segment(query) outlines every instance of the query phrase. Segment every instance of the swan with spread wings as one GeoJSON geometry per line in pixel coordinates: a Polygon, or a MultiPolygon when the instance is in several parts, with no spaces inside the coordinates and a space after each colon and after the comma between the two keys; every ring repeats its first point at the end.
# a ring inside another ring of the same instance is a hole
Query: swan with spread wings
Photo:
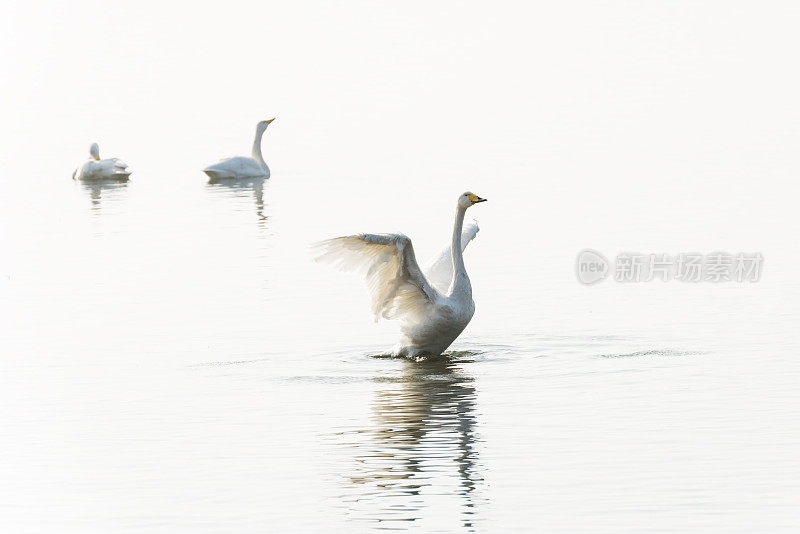
{"type": "Polygon", "coordinates": [[[372,310],[377,318],[396,319],[400,321],[402,336],[392,354],[414,358],[426,355],[439,355],[457,338],[471,320],[475,307],[472,297],[472,287],[464,265],[463,250],[479,231],[475,222],[463,225],[467,208],[486,200],[470,192],[464,192],[458,199],[451,245],[432,261],[423,272],[416,260],[411,240],[403,234],[361,234],[331,239],[315,245],[316,261],[327,261],[341,270],[363,271],[372,300],[372,310]]]}

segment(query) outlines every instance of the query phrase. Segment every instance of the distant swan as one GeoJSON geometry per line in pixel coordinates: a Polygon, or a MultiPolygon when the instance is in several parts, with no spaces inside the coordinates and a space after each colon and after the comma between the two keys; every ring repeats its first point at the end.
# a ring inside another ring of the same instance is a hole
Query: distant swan
{"type": "Polygon", "coordinates": [[[97,143],[93,143],[90,147],[90,152],[91,158],[74,170],[72,177],[74,179],[92,181],[108,180],[127,181],[132,172],[124,162],[116,158],[105,159],[101,160],[99,154],[99,147],[97,143]]]}
{"type": "Polygon", "coordinates": [[[263,135],[269,124],[275,120],[274,118],[269,120],[261,121],[257,124],[256,133],[252,149],[252,157],[248,157],[240,156],[224,159],[203,169],[203,170],[209,177],[211,181],[231,179],[245,179],[266,178],[270,178],[270,171],[262,156],[261,145],[261,140],[263,135]]]}
{"type": "Polygon", "coordinates": [[[355,270],[363,272],[372,298],[372,310],[377,318],[400,319],[402,336],[393,350],[394,355],[414,358],[425,355],[439,355],[453,342],[469,323],[474,313],[471,284],[463,262],[463,251],[478,232],[478,225],[473,222],[464,227],[465,212],[470,206],[487,200],[467,191],[458,198],[451,246],[443,251],[428,267],[424,274],[417,263],[410,238],[402,234],[360,234],[327,240],[315,245],[316,261],[328,261],[341,270],[355,270]]]}

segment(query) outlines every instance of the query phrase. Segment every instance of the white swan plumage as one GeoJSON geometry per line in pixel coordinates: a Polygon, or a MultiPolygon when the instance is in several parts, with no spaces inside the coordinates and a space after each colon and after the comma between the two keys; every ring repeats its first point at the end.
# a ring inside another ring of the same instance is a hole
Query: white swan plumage
{"type": "Polygon", "coordinates": [[[100,159],[99,150],[99,144],[93,143],[90,147],[90,159],[85,162],[75,169],[72,176],[73,179],[89,181],[114,180],[117,181],[127,181],[132,172],[126,163],[117,158],[100,159]]]}
{"type": "Polygon", "coordinates": [[[464,225],[465,212],[471,206],[486,200],[466,191],[458,199],[451,245],[432,261],[424,271],[418,265],[410,238],[402,234],[360,234],[330,239],[315,245],[315,260],[332,263],[337,269],[363,272],[372,300],[372,310],[376,318],[399,319],[401,327],[401,338],[393,350],[394,355],[415,358],[427,355],[439,355],[457,338],[471,320],[475,307],[472,297],[472,287],[464,265],[463,252],[467,245],[477,235],[478,227],[474,222],[464,225]]]}
{"type": "Polygon", "coordinates": [[[267,128],[274,119],[261,121],[257,124],[255,137],[251,153],[252,157],[238,156],[224,159],[203,169],[203,170],[209,177],[210,181],[229,180],[258,179],[260,178],[265,179],[270,177],[270,170],[263,158],[261,148],[261,143],[262,137],[267,128]]]}

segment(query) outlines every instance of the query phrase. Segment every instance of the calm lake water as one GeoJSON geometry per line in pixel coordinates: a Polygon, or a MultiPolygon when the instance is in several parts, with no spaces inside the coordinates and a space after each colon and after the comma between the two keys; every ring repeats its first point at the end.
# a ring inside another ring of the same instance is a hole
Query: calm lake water
{"type": "Polygon", "coordinates": [[[307,243],[344,231],[404,229],[416,240],[421,258],[447,243],[454,194],[439,192],[417,201],[385,190],[357,193],[357,183],[333,188],[319,179],[275,171],[271,183],[234,187],[206,185],[199,173],[161,182],[142,176],[126,185],[93,189],[64,179],[22,187],[13,225],[7,226],[2,288],[4,312],[2,375],[3,522],[16,531],[241,531],[418,529],[427,532],[522,530],[743,530],[797,526],[800,465],[796,345],[796,300],[789,299],[767,249],[763,280],[757,284],[604,283],[588,288],[575,281],[572,263],[577,249],[543,236],[553,224],[532,213],[514,217],[520,201],[498,190],[484,192],[490,202],[472,209],[484,228],[466,253],[478,305],[476,317],[445,359],[421,363],[381,357],[395,341],[392,325],[373,324],[360,278],[331,272],[308,261],[307,243]],[[402,214],[387,214],[382,203],[401,206],[402,214]]]}
{"type": "Polygon", "coordinates": [[[17,4],[0,17],[3,118],[0,155],[0,521],[3,532],[360,532],[410,530],[421,532],[797,532],[800,528],[800,392],[797,182],[800,175],[800,79],[795,68],[800,12],[793,4],[631,3],[508,4],[493,6],[305,2],[193,6],[190,18],[182,4],[102,5],[81,1],[17,4]],[[477,314],[444,359],[418,363],[383,357],[397,339],[392,323],[373,323],[362,280],[310,262],[308,246],[317,240],[359,232],[405,232],[422,262],[448,244],[457,195],[468,189],[489,200],[468,210],[482,228],[464,258],[473,286],[477,314]],[[587,247],[605,254],[761,253],[765,263],[758,283],[603,282],[587,287],[576,281],[574,258],[587,247]],[[263,140],[273,178],[264,184],[208,185],[200,169],[224,156],[249,153],[255,122],[277,116],[263,140]],[[69,179],[95,140],[103,157],[122,157],[134,171],[129,184],[91,188],[69,179]]]}

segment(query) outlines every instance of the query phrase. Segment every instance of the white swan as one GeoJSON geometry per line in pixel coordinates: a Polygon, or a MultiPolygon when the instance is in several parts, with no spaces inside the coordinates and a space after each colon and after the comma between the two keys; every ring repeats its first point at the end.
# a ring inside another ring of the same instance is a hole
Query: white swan
{"type": "Polygon", "coordinates": [[[110,158],[101,160],[99,154],[99,147],[97,143],[93,143],[90,147],[90,152],[91,158],[79,166],[73,173],[72,178],[81,180],[92,181],[108,180],[127,181],[132,172],[124,162],[117,158],[110,158]]]}
{"type": "Polygon", "coordinates": [[[269,120],[261,121],[257,124],[255,137],[252,149],[252,157],[238,156],[224,159],[203,169],[203,170],[209,177],[211,181],[233,179],[245,179],[270,178],[270,171],[262,156],[261,145],[261,140],[263,135],[269,124],[275,120],[274,118],[269,120]]]}
{"type": "Polygon", "coordinates": [[[393,350],[394,355],[414,358],[425,355],[439,355],[455,340],[468,324],[474,313],[471,284],[464,265],[463,250],[479,231],[475,222],[463,227],[465,212],[471,205],[487,200],[467,191],[458,200],[451,246],[446,249],[429,265],[424,274],[417,263],[411,240],[403,234],[360,234],[327,240],[315,245],[316,261],[329,261],[340,270],[359,270],[363,272],[372,298],[372,310],[377,318],[400,319],[402,336],[393,350]]]}

